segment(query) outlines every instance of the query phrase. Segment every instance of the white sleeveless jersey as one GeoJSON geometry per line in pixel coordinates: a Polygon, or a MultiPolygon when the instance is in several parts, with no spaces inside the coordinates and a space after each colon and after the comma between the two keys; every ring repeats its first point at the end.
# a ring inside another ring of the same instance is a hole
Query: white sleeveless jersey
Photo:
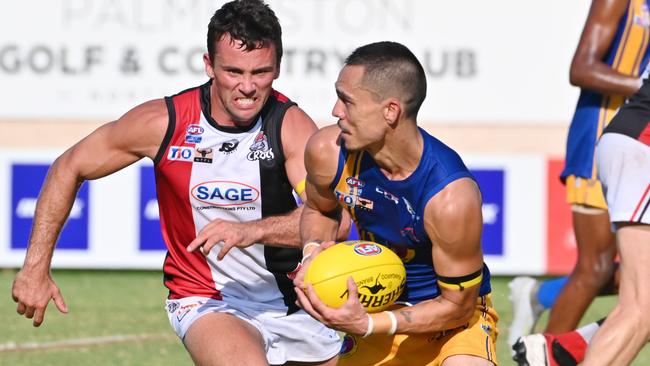
{"type": "Polygon", "coordinates": [[[296,310],[292,280],[302,255],[298,249],[281,248],[255,244],[247,248],[232,248],[222,261],[215,260],[221,245],[215,246],[207,258],[198,251],[189,254],[185,248],[205,225],[215,219],[244,222],[289,212],[297,207],[284,167],[284,158],[280,137],[280,130],[286,109],[295,104],[274,90],[256,122],[246,129],[219,126],[210,116],[210,82],[201,86],[187,90],[166,99],[169,116],[169,126],[163,143],[155,159],[156,183],[160,212],[162,233],[168,249],[164,265],[165,285],[170,290],[169,299],[176,299],[191,296],[201,296],[224,300],[255,302],[265,309],[292,312],[296,310]]]}

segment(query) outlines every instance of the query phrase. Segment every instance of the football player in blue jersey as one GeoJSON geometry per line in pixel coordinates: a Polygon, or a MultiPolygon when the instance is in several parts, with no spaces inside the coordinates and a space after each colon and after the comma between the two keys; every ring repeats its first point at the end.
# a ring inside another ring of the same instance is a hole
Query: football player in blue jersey
{"type": "Polygon", "coordinates": [[[335,85],[338,98],[332,112],[339,124],[322,128],[308,142],[305,161],[307,172],[307,199],[301,219],[301,236],[303,243],[304,265],[294,281],[301,306],[314,317],[329,326],[347,333],[338,365],[494,365],[498,315],[492,306],[489,270],[483,261],[481,242],[482,223],[481,194],[477,184],[457,153],[417,126],[417,114],[426,94],[426,77],[422,65],[408,48],[396,42],[378,42],[359,47],[348,57],[335,85]],[[324,305],[309,286],[304,290],[303,276],[312,259],[332,245],[342,210],[350,213],[359,231],[360,238],[386,245],[399,254],[406,268],[406,284],[395,308],[367,315],[357,296],[361,289],[349,278],[347,303],[337,309],[324,305]]]}

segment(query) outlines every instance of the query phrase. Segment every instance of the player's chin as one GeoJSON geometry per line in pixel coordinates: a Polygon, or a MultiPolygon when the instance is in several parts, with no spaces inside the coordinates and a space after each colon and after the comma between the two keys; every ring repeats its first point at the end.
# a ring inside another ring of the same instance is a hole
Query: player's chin
{"type": "Polygon", "coordinates": [[[239,109],[235,111],[234,115],[234,119],[240,124],[247,125],[254,122],[255,119],[259,114],[262,108],[246,109],[239,109]]]}
{"type": "Polygon", "coordinates": [[[360,146],[350,134],[346,132],[341,132],[341,134],[340,135],[345,145],[346,150],[352,151],[356,151],[360,150],[360,146]]]}

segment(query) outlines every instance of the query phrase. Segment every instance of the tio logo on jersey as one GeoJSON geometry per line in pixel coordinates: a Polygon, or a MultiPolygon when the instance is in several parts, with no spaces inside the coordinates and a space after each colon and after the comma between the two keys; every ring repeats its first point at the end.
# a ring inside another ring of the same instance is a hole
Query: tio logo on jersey
{"type": "Polygon", "coordinates": [[[192,162],[194,155],[194,150],[192,147],[182,146],[170,146],[167,158],[170,160],[185,161],[192,162]]]}

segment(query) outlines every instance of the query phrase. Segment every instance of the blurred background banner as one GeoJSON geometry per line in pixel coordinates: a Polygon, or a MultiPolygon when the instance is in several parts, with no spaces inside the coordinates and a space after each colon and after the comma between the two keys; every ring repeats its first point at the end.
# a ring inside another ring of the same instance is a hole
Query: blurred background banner
{"type": "MultiPolygon", "coordinates": [[[[561,184],[547,184],[549,173],[548,167],[550,163],[544,156],[534,155],[500,156],[495,155],[483,156],[466,155],[465,160],[478,181],[483,197],[483,214],[484,226],[482,242],[487,263],[495,274],[533,274],[560,273],[571,268],[574,258],[565,254],[573,248],[557,248],[547,244],[548,235],[562,227],[570,233],[570,220],[564,227],[551,218],[553,207],[547,197],[556,194],[563,203],[563,195],[556,193],[561,184]]],[[[64,228],[53,258],[53,268],[115,268],[160,269],[165,253],[165,246],[160,233],[158,204],[156,199],[153,166],[143,161],[105,178],[84,183],[77,197],[70,218],[64,228]]],[[[19,267],[23,260],[38,193],[50,163],[56,158],[59,152],[49,151],[28,154],[20,150],[0,150],[0,206],[7,219],[0,222],[0,267],[19,267]]]]}
{"type": "MultiPolygon", "coordinates": [[[[428,95],[417,119],[424,128],[461,153],[480,184],[484,199],[483,214],[484,220],[483,247],[488,263],[495,274],[555,274],[570,271],[576,256],[569,210],[564,200],[564,188],[556,177],[563,164],[565,134],[579,91],[568,83],[569,65],[589,8],[589,1],[470,0],[464,1],[419,0],[268,0],[283,25],[284,58],[275,88],[297,102],[321,127],[335,122],[330,113],[335,101],[334,84],[345,57],[357,46],[384,39],[405,43],[423,63],[428,77],[428,95]]],[[[207,81],[202,60],[210,15],[226,1],[196,0],[26,0],[6,3],[0,13],[0,213],[0,267],[21,267],[38,193],[50,163],[64,150],[103,123],[119,117],[134,106],[148,100],[172,94],[207,81]]],[[[52,266],[59,268],[161,268],[165,251],[160,233],[152,163],[142,162],[112,176],[83,184],[56,250],[52,266]]]]}
{"type": "MultiPolygon", "coordinates": [[[[419,0],[269,0],[283,25],[285,50],[281,75],[275,87],[295,100],[318,121],[331,121],[330,111],[335,98],[333,85],[343,60],[357,46],[379,40],[397,40],[411,48],[425,66],[429,83],[429,94],[420,113],[420,120],[471,123],[562,123],[573,110],[576,92],[568,83],[569,64],[589,5],[587,0],[570,1],[560,0],[534,1],[527,0],[467,1],[419,0]]],[[[137,103],[170,94],[206,81],[202,59],[209,16],[226,1],[198,0],[26,0],[6,3],[0,15],[0,79],[1,117],[117,118],[137,103]]]]}

